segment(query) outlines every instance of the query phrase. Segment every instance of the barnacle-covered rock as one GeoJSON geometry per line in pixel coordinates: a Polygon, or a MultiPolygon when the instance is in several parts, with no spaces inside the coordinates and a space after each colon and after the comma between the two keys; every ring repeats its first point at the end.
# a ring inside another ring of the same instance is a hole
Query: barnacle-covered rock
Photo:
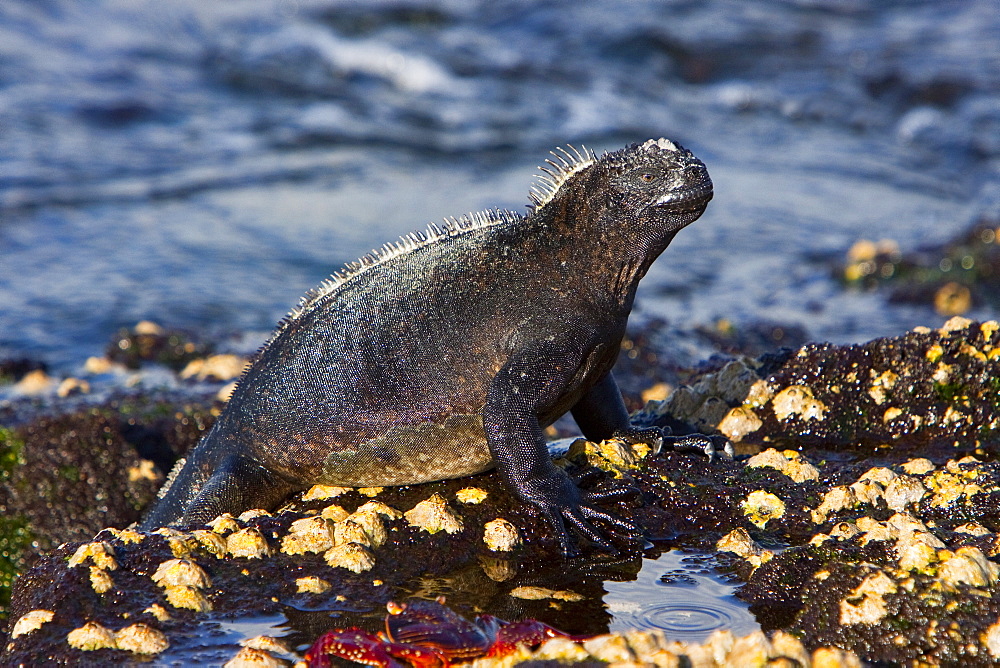
{"type": "Polygon", "coordinates": [[[809,420],[822,420],[828,410],[826,405],[816,399],[811,388],[803,385],[794,385],[785,388],[776,394],[772,400],[771,405],[775,415],[779,421],[785,421],[794,416],[804,421],[809,420]]]}
{"type": "Polygon", "coordinates": [[[944,586],[955,589],[959,584],[965,584],[977,587],[985,587],[995,585],[1000,575],[1000,566],[986,558],[982,551],[974,547],[960,547],[953,554],[942,560],[938,568],[937,577],[944,586]]]}
{"type": "Polygon", "coordinates": [[[152,533],[165,537],[167,542],[174,557],[179,558],[188,558],[199,546],[199,542],[193,536],[189,534],[170,527],[161,527],[152,533]]]}
{"type": "Polygon", "coordinates": [[[592,657],[604,662],[618,664],[636,662],[636,656],[632,651],[626,638],[620,635],[601,635],[586,640],[582,644],[583,649],[592,657]]]}
{"type": "Polygon", "coordinates": [[[95,622],[89,622],[83,626],[69,632],[66,639],[70,646],[80,650],[91,651],[103,649],[117,649],[117,641],[114,632],[95,622]]]}
{"type": "Polygon", "coordinates": [[[922,458],[914,458],[907,461],[902,464],[901,467],[906,473],[916,476],[923,475],[932,472],[935,468],[934,464],[928,459],[920,457],[922,458]]]}
{"type": "Polygon", "coordinates": [[[199,529],[191,532],[192,537],[196,539],[204,549],[206,551],[219,558],[224,557],[227,550],[227,543],[226,538],[214,531],[199,529]]]}
{"type": "Polygon", "coordinates": [[[502,518],[498,518],[487,523],[484,528],[484,535],[483,539],[489,549],[493,551],[504,552],[512,551],[522,544],[522,539],[516,527],[508,521],[502,518]]]}
{"type": "Polygon", "coordinates": [[[118,564],[115,558],[115,554],[114,549],[111,544],[105,541],[95,541],[80,545],[69,560],[68,565],[74,567],[88,562],[100,569],[110,570],[114,570],[118,568],[118,564]]]}
{"type": "Polygon", "coordinates": [[[334,545],[356,544],[371,548],[375,546],[364,526],[359,523],[348,519],[337,523],[334,529],[335,540],[334,545]]]}
{"type": "MultiPolygon", "coordinates": [[[[609,636],[595,652],[607,660],[640,663],[759,661],[765,653],[774,666],[823,660],[853,660],[852,655],[822,649],[810,654],[801,647],[777,661],[779,639],[798,633],[810,648],[838,644],[884,664],[989,662],[991,629],[1000,617],[995,558],[1000,552],[1000,466],[996,463],[1000,419],[995,401],[1000,360],[1000,330],[956,321],[943,331],[927,329],[859,346],[813,345],[745,367],[758,376],[742,396],[721,392],[719,378],[702,384],[696,372],[688,389],[699,420],[722,408],[750,411],[761,424],[745,435],[739,449],[750,462],[710,461],[673,451],[645,458],[643,467],[628,472],[629,483],[640,490],[644,503],[601,504],[656,536],[673,536],[684,549],[733,552],[715,557],[733,577],[745,579],[739,595],[790,634],[739,638],[721,634],[702,644],[660,641],[654,632],[609,636]],[[771,404],[782,389],[807,386],[827,410],[822,420],[790,414],[780,422],[771,404]],[[788,466],[796,461],[812,463],[821,473],[797,478],[788,466]],[[696,387],[716,393],[710,402],[692,391],[696,387]]],[[[526,583],[573,590],[592,601],[600,594],[590,582],[553,567],[544,519],[504,491],[495,473],[473,479],[385,490],[380,500],[407,509],[433,491],[457,505],[455,491],[472,483],[489,494],[484,502],[461,510],[468,530],[444,540],[391,522],[396,515],[370,501],[357,510],[394,530],[377,555],[359,545],[322,553],[334,569],[315,557],[279,553],[264,563],[226,556],[226,536],[251,528],[275,548],[303,526],[345,521],[361,498],[346,494],[341,508],[295,498],[276,515],[221,519],[216,530],[107,531],[88,541],[110,545],[118,569],[101,569],[84,553],[68,568],[77,543],[39,557],[38,565],[21,579],[11,609],[11,636],[1,662],[30,665],[30,656],[81,657],[63,640],[67,631],[93,620],[114,629],[139,621],[163,628],[173,651],[186,652],[187,633],[207,631],[216,620],[270,614],[288,605],[336,607],[351,600],[369,602],[402,585],[432,596],[457,572],[455,599],[496,613],[513,602],[496,592],[516,591],[526,583]],[[172,554],[209,570],[213,589],[177,584],[169,594],[148,577],[172,554]],[[497,515],[511,519],[527,540],[518,559],[502,559],[482,548],[485,525],[497,515]],[[15,621],[37,608],[51,609],[58,624],[14,636],[15,621]],[[87,578],[88,571],[112,578],[114,587],[98,596],[87,578]],[[111,603],[122,622],[104,614],[111,603]],[[54,635],[64,655],[47,644],[54,635]],[[211,616],[190,613],[213,607],[211,616]]],[[[584,467],[566,468],[583,490],[625,486],[584,467]]],[[[521,602],[534,616],[563,615],[576,605],[554,598],[521,602]]],[[[644,413],[636,425],[677,426],[665,414],[644,413]]],[[[214,661],[224,662],[238,651],[233,640],[214,661]]],[[[366,536],[356,517],[349,523],[366,536]]]]}
{"type": "Polygon", "coordinates": [[[118,649],[128,651],[136,654],[153,655],[161,653],[171,646],[166,636],[160,631],[142,623],[136,623],[120,629],[115,635],[116,642],[118,649]]]}
{"type": "Polygon", "coordinates": [[[240,530],[240,525],[232,515],[228,513],[223,513],[208,523],[213,532],[223,535],[229,534],[240,530]]]}
{"type": "Polygon", "coordinates": [[[172,585],[164,588],[164,592],[167,602],[173,607],[193,610],[202,613],[211,611],[212,607],[211,603],[201,591],[196,587],[185,585],[172,585]]]}
{"type": "Polygon", "coordinates": [[[195,562],[184,559],[172,559],[161,563],[151,577],[153,581],[163,588],[178,586],[188,586],[196,588],[204,588],[211,587],[211,580],[206,572],[195,562]]]}
{"type": "Polygon", "coordinates": [[[919,480],[911,476],[901,475],[896,477],[887,484],[883,495],[888,508],[897,511],[901,511],[920,502],[928,492],[926,488],[919,480]]]}
{"type": "Polygon", "coordinates": [[[438,494],[434,494],[429,498],[419,503],[412,509],[403,514],[411,526],[417,527],[432,534],[442,531],[450,534],[454,534],[462,531],[464,527],[460,516],[450,508],[444,498],[438,494]]]}
{"type": "Polygon", "coordinates": [[[830,515],[839,511],[852,508],[858,503],[858,499],[853,489],[848,486],[837,486],[829,489],[824,496],[820,505],[811,513],[812,521],[817,524],[821,524],[825,522],[830,515]]]}
{"type": "Polygon", "coordinates": [[[722,552],[731,552],[746,560],[755,568],[768,561],[774,556],[772,551],[766,550],[756,543],[752,539],[744,528],[740,527],[732,531],[717,542],[716,549],[722,552]]]}
{"type": "Polygon", "coordinates": [[[734,639],[726,660],[733,666],[763,666],[767,663],[772,646],[762,631],[756,631],[747,635],[734,639]]]}
{"type": "Polygon", "coordinates": [[[91,585],[94,591],[99,594],[103,594],[114,588],[114,583],[113,579],[107,570],[102,569],[95,566],[90,566],[90,577],[91,585]]]}
{"type": "Polygon", "coordinates": [[[289,533],[282,538],[281,545],[281,551],[286,554],[293,555],[299,554],[324,552],[334,546],[334,522],[321,516],[311,516],[294,521],[291,525],[289,533]]]}
{"type": "Polygon", "coordinates": [[[371,570],[375,564],[375,558],[371,551],[365,546],[357,543],[346,543],[332,548],[323,555],[327,564],[332,567],[341,567],[356,573],[371,570]]]}
{"type": "Polygon", "coordinates": [[[136,544],[140,543],[145,539],[146,535],[133,529],[125,529],[112,534],[120,541],[125,544],[136,544]]]}
{"type": "Polygon", "coordinates": [[[14,639],[31,633],[52,620],[54,616],[54,612],[49,610],[37,609],[29,612],[20,617],[15,623],[11,631],[11,638],[14,639]]]}
{"type": "Polygon", "coordinates": [[[847,598],[841,601],[839,622],[843,625],[860,624],[876,624],[886,617],[887,611],[884,595],[897,592],[897,587],[894,581],[882,571],[878,570],[867,577],[853,590],[847,598]]]}
{"type": "Polygon", "coordinates": [[[145,609],[142,613],[151,615],[159,621],[163,622],[171,619],[170,613],[164,607],[159,604],[153,604],[145,609]]]}
{"type": "Polygon", "coordinates": [[[352,491],[351,488],[337,486],[323,485],[315,485],[306,491],[302,498],[305,501],[332,499],[352,491]]]}
{"type": "Polygon", "coordinates": [[[740,505],[743,512],[751,522],[763,529],[771,519],[779,519],[784,516],[786,509],[785,503],[776,495],[760,490],[751,492],[748,496],[740,505]]]}
{"type": "Polygon", "coordinates": [[[230,534],[227,539],[227,552],[234,557],[240,557],[252,559],[260,559],[271,556],[272,550],[268,542],[258,529],[249,527],[230,534]]]}
{"type": "Polygon", "coordinates": [[[588,652],[577,643],[567,638],[559,637],[547,639],[534,653],[532,658],[537,661],[553,661],[561,663],[568,662],[585,661],[588,657],[588,652]]]}
{"type": "Polygon", "coordinates": [[[760,467],[766,467],[773,468],[785,474],[795,482],[799,483],[817,479],[819,475],[818,469],[802,457],[799,452],[790,450],[779,451],[770,448],[753,456],[746,462],[746,466],[751,468],[760,467]]]}
{"type": "Polygon", "coordinates": [[[257,518],[264,517],[272,517],[271,513],[265,509],[259,508],[251,508],[241,513],[236,519],[244,523],[247,523],[257,518]]]}
{"type": "Polygon", "coordinates": [[[331,504],[331,505],[324,507],[319,515],[333,522],[339,522],[347,518],[351,514],[341,506],[336,504],[331,504]]]}
{"type": "Polygon", "coordinates": [[[975,522],[968,522],[959,526],[953,530],[957,533],[964,533],[973,536],[979,536],[990,535],[990,531],[982,525],[975,522]]]}
{"type": "Polygon", "coordinates": [[[289,665],[289,662],[274,656],[269,652],[265,650],[251,647],[242,647],[231,660],[224,664],[224,668],[283,668],[289,665]]]}
{"type": "Polygon", "coordinates": [[[241,641],[241,644],[245,647],[249,647],[266,651],[278,654],[290,655],[293,653],[285,640],[272,636],[264,635],[260,635],[241,641]]]}
{"type": "Polygon", "coordinates": [[[609,439],[596,443],[580,438],[571,444],[566,454],[566,458],[571,461],[591,465],[614,474],[620,477],[621,472],[635,469],[641,466],[641,462],[654,451],[653,447],[646,443],[640,441],[633,444],[616,438],[609,439]]]}
{"type": "Polygon", "coordinates": [[[368,513],[372,512],[388,519],[400,519],[404,516],[402,512],[380,501],[368,501],[361,505],[355,512],[358,513],[368,513]]]}
{"type": "Polygon", "coordinates": [[[1000,659],[1000,619],[998,621],[990,625],[982,635],[982,640],[988,651],[990,656],[996,659],[1000,659]]]}
{"type": "Polygon", "coordinates": [[[545,661],[556,661],[565,665],[588,665],[596,660],[615,666],[632,666],[641,665],[674,668],[687,665],[741,668],[752,666],[811,666],[815,668],[861,668],[862,663],[856,654],[834,647],[820,647],[810,653],[797,638],[783,631],[777,631],[769,637],[760,631],[737,637],[727,630],[717,630],[702,642],[685,643],[669,639],[660,629],[652,630],[630,630],[623,633],[599,635],[577,644],[566,638],[551,638],[533,651],[521,645],[515,653],[498,663],[483,662],[482,665],[497,666],[545,661]]]}
{"type": "Polygon", "coordinates": [[[298,658],[282,640],[269,636],[258,636],[241,642],[242,648],[225,666],[229,668],[242,668],[263,667],[267,668],[289,666],[292,659],[298,658]]]}
{"type": "MultiPolygon", "coordinates": [[[[382,517],[374,507],[360,508],[345,519],[337,524],[337,528],[343,525],[355,524],[362,527],[365,538],[363,543],[373,548],[377,548],[384,544],[387,539],[387,531],[382,517]]],[[[340,536],[335,528],[335,535],[340,536]]]]}
{"type": "Polygon", "coordinates": [[[323,594],[331,588],[330,583],[316,576],[308,576],[295,579],[297,593],[308,593],[323,594]]]}
{"type": "Polygon", "coordinates": [[[763,426],[763,422],[752,407],[742,405],[730,409],[722,419],[717,426],[718,430],[733,442],[740,442],[747,436],[757,431],[763,426]]]}
{"type": "Polygon", "coordinates": [[[472,505],[482,503],[488,496],[487,491],[474,487],[459,489],[455,493],[456,499],[461,503],[472,505]]]}
{"type": "MultiPolygon", "coordinates": [[[[917,453],[924,445],[945,443],[990,444],[991,448],[1000,444],[1000,422],[995,405],[994,368],[1000,356],[1000,331],[988,323],[979,324],[963,319],[952,319],[941,329],[919,328],[905,335],[853,345],[808,344],[779,360],[772,359],[752,369],[762,376],[743,398],[719,396],[714,374],[706,374],[674,392],[666,402],[646,410],[651,421],[662,415],[687,422],[703,431],[721,431],[735,441],[755,446],[789,442],[799,449],[814,443],[825,449],[855,450],[891,444],[917,453]],[[712,400],[728,407],[718,420],[709,419],[711,412],[706,407],[712,400]]],[[[903,470],[910,475],[920,475],[925,471],[903,470]]]]}

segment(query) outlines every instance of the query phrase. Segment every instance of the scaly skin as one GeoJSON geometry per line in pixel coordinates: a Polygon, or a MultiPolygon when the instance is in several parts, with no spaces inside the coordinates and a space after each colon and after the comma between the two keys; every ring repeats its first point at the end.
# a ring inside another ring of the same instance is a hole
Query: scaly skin
{"type": "Polygon", "coordinates": [[[207,522],[222,513],[274,507],[292,493],[318,483],[348,486],[402,485],[465,476],[496,466],[509,488],[548,518],[565,552],[573,549],[565,522],[598,545],[609,548],[606,535],[592,524],[593,518],[634,537],[638,532],[632,525],[595,507],[599,495],[581,493],[548,456],[542,429],[570,411],[587,438],[597,441],[616,435],[631,440],[660,441],[660,431],[632,428],[612,371],[639,280],[680,229],[698,218],[711,198],[713,188],[704,165],[684,149],[663,138],[598,157],[574,151],[551,161],[526,216],[504,211],[472,214],[422,235],[411,235],[350,267],[308,295],[284,321],[248,367],[219,420],[178,469],[141,526],[150,529],[170,524],[207,522]]]}

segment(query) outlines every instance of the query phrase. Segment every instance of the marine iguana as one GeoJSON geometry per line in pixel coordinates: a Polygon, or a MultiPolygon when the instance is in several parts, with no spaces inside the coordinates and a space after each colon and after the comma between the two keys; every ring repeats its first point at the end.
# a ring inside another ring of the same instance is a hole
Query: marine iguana
{"type": "MultiPolygon", "coordinates": [[[[292,493],[318,483],[358,487],[412,484],[470,475],[496,466],[509,489],[538,508],[554,529],[565,553],[573,548],[564,521],[599,546],[609,549],[605,534],[590,523],[593,518],[635,538],[635,526],[592,505],[616,493],[583,493],[550,460],[542,430],[569,410],[587,439],[599,441],[613,436],[660,445],[663,435],[659,429],[632,427],[612,372],[639,281],[680,229],[699,217],[714,194],[705,165],[680,145],[659,138],[598,157],[586,149],[557,149],[533,188],[526,216],[500,209],[464,215],[401,238],[351,264],[303,297],[248,365],[220,418],[185,460],[178,463],[140,528],[209,521],[224,512],[238,514],[250,508],[272,508],[292,493]]],[[[712,452],[711,440],[699,435],[674,440],[712,452]]]]}

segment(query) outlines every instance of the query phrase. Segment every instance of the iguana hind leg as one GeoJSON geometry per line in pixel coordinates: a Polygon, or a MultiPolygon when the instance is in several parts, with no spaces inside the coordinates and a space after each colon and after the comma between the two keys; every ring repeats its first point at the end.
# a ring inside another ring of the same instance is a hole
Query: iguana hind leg
{"type": "Polygon", "coordinates": [[[205,524],[225,513],[238,515],[247,510],[257,508],[269,510],[274,508],[283,500],[299,488],[270,472],[260,463],[239,455],[231,455],[214,472],[185,510],[181,521],[185,524],[205,524]]]}
{"type": "Polygon", "coordinates": [[[244,455],[234,453],[217,446],[199,447],[184,461],[179,470],[172,472],[164,493],[139,525],[141,530],[151,530],[170,525],[206,523],[224,513],[236,515],[253,508],[271,509],[299,487],[268,471],[264,465],[244,455]]]}

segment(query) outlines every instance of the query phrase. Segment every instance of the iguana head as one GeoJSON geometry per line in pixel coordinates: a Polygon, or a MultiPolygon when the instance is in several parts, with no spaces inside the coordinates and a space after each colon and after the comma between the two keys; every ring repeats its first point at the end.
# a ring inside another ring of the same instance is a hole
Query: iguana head
{"type": "Polygon", "coordinates": [[[713,195],[712,182],[703,163],[681,146],[662,138],[630,146],[598,158],[588,151],[560,150],[562,154],[553,153],[558,162],[548,161],[549,167],[541,167],[545,174],[533,190],[532,205],[535,213],[548,206],[560,208],[559,201],[583,204],[591,212],[602,209],[615,218],[625,217],[631,221],[637,220],[658,227],[660,233],[673,232],[692,222],[701,215],[713,195]]]}
{"type": "Polygon", "coordinates": [[[618,206],[622,206],[643,217],[668,218],[682,226],[691,222],[701,215],[713,195],[713,185],[704,164],[681,146],[662,138],[634,145],[605,156],[598,163],[605,163],[611,190],[616,196],[618,206]]]}

